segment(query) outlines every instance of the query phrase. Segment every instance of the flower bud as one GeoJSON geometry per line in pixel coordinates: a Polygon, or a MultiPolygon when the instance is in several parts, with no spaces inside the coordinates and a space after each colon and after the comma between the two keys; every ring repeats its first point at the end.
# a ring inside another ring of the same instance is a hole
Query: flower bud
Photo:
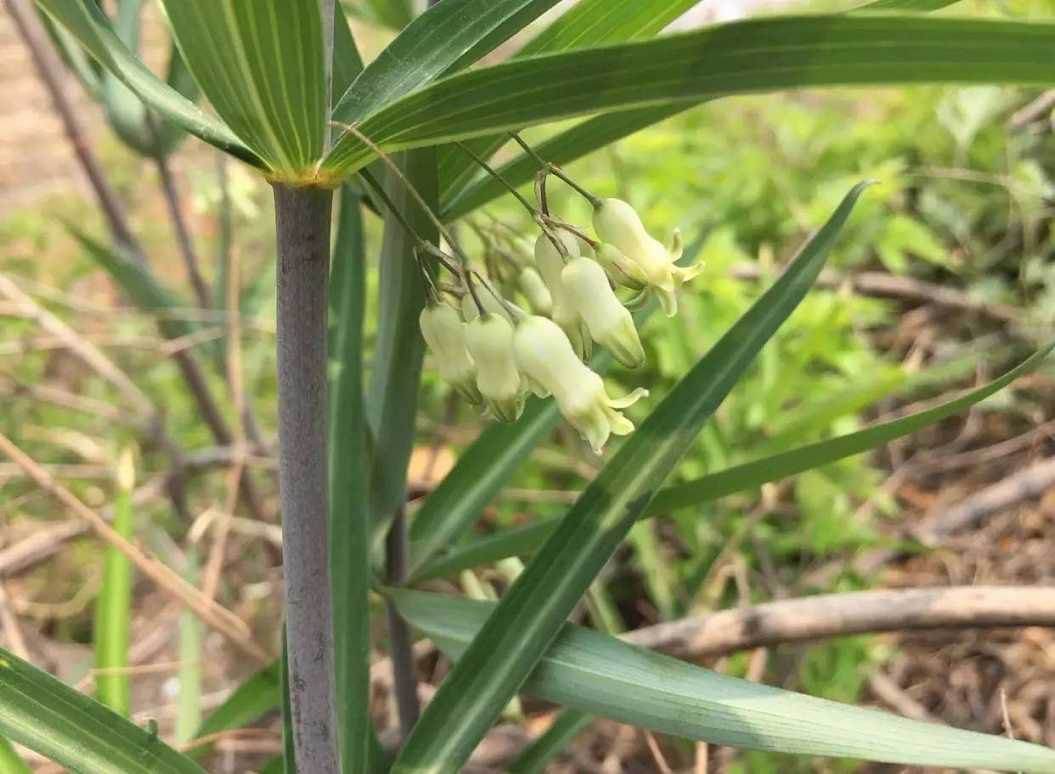
{"type": "Polygon", "coordinates": [[[553,305],[552,294],[539,273],[533,266],[526,266],[519,271],[518,278],[518,285],[528,301],[533,312],[544,316],[551,314],[553,305]]]}
{"type": "Polygon", "coordinates": [[[476,367],[476,384],[487,405],[498,419],[509,422],[515,421],[521,414],[524,404],[520,377],[514,357],[513,348],[514,328],[506,318],[495,314],[485,314],[467,324],[466,345],[476,367]]]}
{"type": "Polygon", "coordinates": [[[600,243],[596,251],[596,258],[613,282],[622,287],[638,290],[645,288],[648,284],[648,279],[638,264],[626,256],[613,245],[606,243],[600,243]]]}
{"type": "Polygon", "coordinates": [[[436,367],[442,378],[449,383],[470,402],[479,404],[481,397],[476,385],[474,365],[466,347],[465,325],[454,308],[444,303],[437,303],[426,307],[420,314],[419,323],[423,337],[435,360],[436,367]]]}
{"type": "Polygon", "coordinates": [[[635,369],[644,363],[645,355],[631,314],[622,304],[610,286],[608,278],[601,266],[596,261],[583,257],[572,259],[563,269],[562,278],[566,297],[573,303],[585,322],[593,340],[606,347],[621,364],[635,369]]]}
{"type": "MultiPolygon", "coordinates": [[[[566,260],[558,251],[550,237],[544,233],[537,238],[535,245],[535,257],[538,270],[551,293],[552,301],[550,316],[564,331],[581,360],[588,360],[590,356],[590,339],[580,315],[575,306],[565,295],[561,277],[566,260]]],[[[558,230],[555,237],[566,249],[569,260],[580,255],[581,242],[572,235],[562,230],[558,230]]]]}
{"type": "Polygon", "coordinates": [[[595,231],[603,242],[608,242],[626,257],[638,265],[650,291],[657,296],[667,316],[673,316],[677,310],[676,291],[681,285],[695,277],[701,270],[701,265],[684,268],[676,266],[675,262],[681,257],[682,247],[680,232],[675,231],[669,248],[665,247],[647,232],[635,210],[627,203],[618,199],[605,199],[595,208],[593,218],[595,231]]]}
{"type": "Polygon", "coordinates": [[[531,316],[519,323],[514,334],[514,352],[517,365],[523,374],[552,393],[562,414],[590,444],[594,451],[599,453],[611,434],[623,435],[633,431],[633,424],[617,410],[630,405],[648,392],[639,389],[622,399],[614,400],[608,396],[601,378],[579,360],[563,330],[554,322],[543,317],[531,316]]]}

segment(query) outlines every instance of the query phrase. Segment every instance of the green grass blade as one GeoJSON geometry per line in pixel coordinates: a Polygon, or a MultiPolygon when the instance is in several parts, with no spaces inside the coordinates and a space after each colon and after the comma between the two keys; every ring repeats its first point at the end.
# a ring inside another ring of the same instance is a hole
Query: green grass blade
{"type": "MultiPolygon", "coordinates": [[[[105,550],[102,581],[95,609],[94,640],[96,677],[96,695],[99,701],[120,715],[130,715],[130,681],[127,672],[132,595],[133,571],[130,559],[111,545],[105,550]]],[[[133,458],[131,448],[121,452],[116,471],[113,528],[128,541],[134,540],[134,518],[131,498],[135,475],[133,458]]]]}
{"type": "Polygon", "coordinates": [[[337,367],[331,394],[330,441],[330,568],[333,598],[342,602],[334,607],[336,695],[343,770],[349,773],[366,771],[369,758],[369,737],[372,733],[369,711],[370,688],[369,677],[370,621],[369,617],[370,559],[369,465],[362,391],[362,336],[366,280],[364,240],[359,191],[346,184],[341,190],[333,258],[335,280],[330,291],[337,296],[334,305],[339,311],[333,354],[337,367]]]}
{"type": "MultiPolygon", "coordinates": [[[[1055,44],[1055,23],[854,14],[776,17],[736,22],[654,40],[518,60],[449,77],[390,104],[362,124],[361,131],[387,150],[441,143],[590,113],[664,105],[676,102],[691,103],[723,96],[810,87],[927,83],[1001,83],[1046,86],[1055,81],[1055,65],[1047,54],[1055,44]]],[[[370,161],[374,153],[359,139],[346,134],[324,164],[332,170],[356,170],[370,161]]]]}
{"type": "MultiPolygon", "coordinates": [[[[908,765],[1032,772],[1055,772],[1055,750],[1024,742],[903,718],[889,713],[837,703],[722,675],[621,641],[614,637],[563,623],[557,637],[523,686],[524,692],[573,708],[639,727],[696,740],[750,749],[805,755],[848,757],[908,765]]],[[[401,612],[452,658],[468,659],[475,638],[494,614],[495,604],[421,592],[398,590],[392,592],[401,612]]]]}
{"type": "Polygon", "coordinates": [[[554,5],[557,0],[447,0],[433,6],[410,23],[362,72],[334,108],[334,120],[353,125],[376,112],[379,108],[431,82],[443,74],[471,63],[496,47],[554,5]]]}
{"type": "Polygon", "coordinates": [[[318,0],[289,0],[246,3],[239,0],[163,0],[167,16],[184,57],[197,82],[218,114],[269,168],[272,177],[283,182],[304,183],[316,179],[315,162],[322,156],[328,123],[321,17],[318,0]]]}
{"type": "Polygon", "coordinates": [[[114,32],[106,15],[96,3],[82,0],[37,0],[38,4],[47,12],[56,23],[64,28],[107,70],[113,73],[140,98],[166,118],[202,140],[255,165],[260,165],[259,159],[229,127],[201,109],[150,71],[121,41],[114,32]]]}
{"type": "Polygon", "coordinates": [[[925,12],[939,10],[954,4],[960,0],[874,0],[853,10],[870,12],[877,11],[912,11],[925,12]]]}
{"type": "Polygon", "coordinates": [[[784,273],[674,388],[613,457],[561,521],[557,529],[513,585],[461,660],[443,682],[397,759],[395,772],[451,772],[463,764],[507,701],[515,694],[588,586],[616,550],[661,483],[692,444],[700,428],[726,397],[760,350],[807,294],[865,184],[855,185],[823,228],[810,240],[784,273]]]}
{"type": "MultiPolygon", "coordinates": [[[[604,46],[652,37],[694,5],[698,0],[638,0],[631,2],[613,4],[610,0],[582,0],[574,5],[523,47],[514,57],[534,56],[572,50],[578,48],[604,46]]],[[[440,187],[444,199],[461,190],[479,170],[470,157],[461,148],[448,146],[439,153],[440,187]]],[[[508,141],[508,135],[501,134],[475,139],[469,146],[480,156],[487,158],[508,141]]]]}
{"type": "MultiPolygon", "coordinates": [[[[710,474],[686,483],[661,489],[642,515],[646,518],[680,508],[694,506],[790,476],[864,452],[917,431],[963,411],[1001,390],[1023,375],[1034,371],[1055,347],[1052,342],[997,379],[931,408],[851,433],[800,447],[710,474]]],[[[426,564],[415,576],[416,581],[447,575],[509,556],[533,553],[556,528],[556,522],[543,522],[503,532],[452,550],[449,554],[426,564]]]]}
{"type": "Polygon", "coordinates": [[[57,762],[75,772],[106,772],[110,774],[201,774],[201,769],[191,760],[175,751],[156,736],[130,722],[89,697],[79,693],[51,676],[0,648],[0,734],[57,762]]]}
{"type": "Polygon", "coordinates": [[[507,768],[508,774],[543,774],[547,765],[559,755],[567,745],[593,721],[593,716],[587,713],[566,709],[561,711],[551,726],[537,739],[524,749],[507,768]]]}
{"type": "Polygon", "coordinates": [[[0,736],[0,774],[31,774],[31,770],[9,741],[4,737],[0,736]]]}

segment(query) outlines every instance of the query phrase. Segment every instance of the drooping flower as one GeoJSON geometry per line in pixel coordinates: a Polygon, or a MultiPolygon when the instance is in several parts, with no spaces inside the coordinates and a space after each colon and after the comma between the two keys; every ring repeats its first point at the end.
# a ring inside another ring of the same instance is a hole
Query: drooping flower
{"type": "MultiPolygon", "coordinates": [[[[602,242],[608,243],[639,267],[649,291],[657,296],[667,316],[673,316],[677,310],[676,290],[699,274],[702,269],[702,264],[682,268],[676,265],[682,254],[683,248],[680,231],[674,230],[669,246],[665,247],[647,232],[640,218],[631,205],[619,199],[607,198],[594,208],[593,222],[596,233],[602,242]]],[[[618,263],[609,256],[609,262],[618,263]]]]}
{"type": "Polygon", "coordinates": [[[466,345],[466,327],[459,314],[454,308],[442,302],[428,304],[419,317],[420,329],[428,347],[434,356],[436,367],[443,379],[449,383],[470,402],[479,403],[482,399],[476,384],[476,370],[466,345]]]}
{"type": "Polygon", "coordinates": [[[545,316],[552,314],[553,300],[550,290],[537,270],[532,266],[525,266],[519,272],[517,279],[518,286],[527,299],[532,311],[537,314],[545,316]]]}
{"type": "Polygon", "coordinates": [[[466,345],[476,367],[476,385],[485,402],[497,418],[503,421],[512,422],[519,418],[524,406],[524,398],[520,376],[514,357],[513,347],[514,329],[505,316],[488,313],[477,317],[466,325],[466,345]]]}
{"type": "Polygon", "coordinates": [[[619,410],[629,406],[648,393],[640,388],[620,399],[612,399],[607,393],[602,379],[578,358],[566,334],[555,322],[541,316],[530,316],[519,322],[515,330],[513,348],[517,365],[522,373],[552,393],[563,416],[591,446],[595,452],[600,452],[611,434],[624,435],[632,431],[634,426],[619,410]]]}
{"type": "MultiPolygon", "coordinates": [[[[566,334],[579,358],[585,361],[590,357],[590,337],[580,314],[573,303],[568,299],[563,287],[561,276],[565,263],[565,259],[554,245],[549,235],[543,233],[537,238],[534,249],[536,266],[551,294],[552,300],[551,318],[566,334]]],[[[573,236],[562,230],[557,233],[556,237],[564,247],[570,259],[581,255],[580,242],[573,236]]]]}
{"type": "Polygon", "coordinates": [[[566,299],[575,306],[584,321],[593,340],[607,348],[620,363],[630,368],[636,368],[644,363],[645,354],[631,314],[622,304],[610,285],[608,277],[599,263],[592,259],[580,256],[571,260],[563,269],[561,277],[566,299]]]}

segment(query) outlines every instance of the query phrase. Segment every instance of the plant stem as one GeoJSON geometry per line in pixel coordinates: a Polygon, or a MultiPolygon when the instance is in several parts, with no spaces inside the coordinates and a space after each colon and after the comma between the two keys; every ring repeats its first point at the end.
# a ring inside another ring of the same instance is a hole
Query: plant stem
{"type": "Polygon", "coordinates": [[[277,274],[277,338],[279,410],[279,484],[284,527],[284,567],[287,613],[287,647],[289,662],[289,688],[297,770],[314,774],[335,774],[339,771],[333,677],[333,638],[331,592],[328,563],[327,338],[329,243],[332,192],[325,190],[274,185],[279,268],[277,274]]]}
{"type": "Polygon", "coordinates": [[[211,307],[208,290],[201,272],[193,241],[182,211],[179,195],[174,182],[167,158],[160,155],[155,161],[169,214],[188,277],[198,303],[203,310],[211,307]]]}

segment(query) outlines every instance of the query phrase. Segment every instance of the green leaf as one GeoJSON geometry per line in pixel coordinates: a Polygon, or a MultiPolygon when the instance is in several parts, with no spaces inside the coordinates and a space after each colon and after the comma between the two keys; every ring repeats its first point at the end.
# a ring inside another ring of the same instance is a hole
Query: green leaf
{"type": "MultiPolygon", "coordinates": [[[[614,4],[609,0],[581,0],[529,42],[516,54],[516,58],[561,52],[586,47],[597,47],[652,37],[694,5],[698,0],[641,0],[614,4]]],[[[441,151],[439,158],[440,189],[444,197],[461,190],[478,170],[472,159],[461,148],[448,146],[441,151]]],[[[505,134],[476,139],[469,145],[480,157],[488,158],[509,139],[505,134]]]]}
{"type": "MultiPolygon", "coordinates": [[[[130,559],[112,545],[105,549],[102,583],[96,603],[94,631],[95,668],[99,670],[95,677],[96,695],[99,701],[121,715],[128,716],[130,711],[130,681],[127,673],[132,594],[133,571],[130,559]]],[[[113,528],[127,540],[133,540],[134,524],[130,482],[121,480],[125,476],[134,477],[134,468],[126,471],[119,470],[114,502],[113,528]]],[[[132,458],[122,456],[119,466],[132,465],[132,458]]]]}
{"type": "MultiPolygon", "coordinates": [[[[816,468],[872,449],[957,414],[991,396],[1021,376],[1034,371],[1055,347],[1052,342],[997,379],[937,406],[855,432],[800,447],[710,474],[689,482],[661,489],[642,515],[647,518],[680,508],[694,506],[816,468]]],[[[552,522],[543,522],[496,534],[453,550],[447,555],[425,565],[415,576],[416,581],[446,575],[514,555],[530,554],[546,541],[557,525],[552,522]]]]}
{"type": "Polygon", "coordinates": [[[106,772],[114,774],[163,774],[202,773],[201,769],[191,760],[172,749],[154,734],[142,729],[94,700],[76,691],[7,651],[0,648],[0,734],[59,763],[74,772],[106,772]]]}
{"type": "MultiPolygon", "coordinates": [[[[573,709],[674,736],[741,748],[805,755],[855,758],[907,765],[1037,772],[1055,772],[1055,750],[1029,743],[903,718],[889,713],[837,703],[727,676],[623,642],[612,636],[562,623],[552,644],[522,687],[525,692],[573,709]]],[[[401,612],[452,659],[466,659],[499,605],[423,592],[396,590],[391,592],[401,612]]]]}
{"type": "Polygon", "coordinates": [[[866,183],[854,186],[832,216],[772,286],[672,390],[590,484],[508,592],[461,660],[446,678],[406,742],[394,771],[435,772],[457,770],[530,672],[584,592],[653,497],[659,485],[693,443],[698,431],[730,392],[759,351],[806,295],[866,183]]]}
{"type": "Polygon", "coordinates": [[[363,69],[363,63],[350,27],[344,4],[337,1],[334,5],[334,47],[333,70],[333,94],[338,95],[343,94],[363,69]]]}
{"type": "MultiPolygon", "coordinates": [[[[700,104],[679,102],[674,104],[604,114],[587,120],[550,138],[536,148],[542,157],[556,164],[567,164],[589,153],[700,104]]],[[[491,175],[479,175],[472,181],[476,169],[461,148],[446,146],[440,160],[441,208],[444,220],[454,220],[506,193],[505,186],[491,175]]],[[[519,186],[530,181],[538,169],[534,158],[522,153],[518,153],[497,170],[513,185],[519,186]]],[[[952,4],[955,0],[881,0],[887,10],[932,10],[952,4]]],[[[487,157],[505,142],[505,135],[473,140],[470,144],[479,155],[487,157]]],[[[597,5],[599,13],[610,13],[610,5],[601,0],[586,1],[577,5],[550,29],[554,29],[566,18],[592,4],[597,5]]],[[[619,6],[623,9],[643,7],[644,2],[619,6]]],[[[667,0],[669,13],[674,13],[678,4],[667,0]]],[[[610,36],[603,39],[605,44],[623,41],[610,36]]],[[[877,10],[870,4],[854,10],[859,11],[877,10]]],[[[626,40],[648,37],[640,33],[626,40]]],[[[660,2],[652,2],[653,7],[660,6],[660,2]]],[[[548,30],[539,37],[547,36],[548,30]]]]}
{"type": "Polygon", "coordinates": [[[873,2],[867,3],[855,9],[855,11],[910,11],[927,12],[941,9],[954,4],[960,0],[873,0],[873,2]]]}
{"type": "Polygon", "coordinates": [[[289,0],[246,3],[238,0],[163,0],[174,36],[194,77],[214,108],[240,138],[267,164],[272,178],[287,183],[316,182],[316,162],[322,157],[328,125],[322,30],[318,0],[289,0]]]}
{"type": "Polygon", "coordinates": [[[375,113],[379,108],[431,82],[442,74],[472,63],[520,30],[555,4],[557,0],[444,0],[413,20],[363,71],[338,102],[333,111],[334,120],[348,124],[354,124],[375,113]]]}
{"type": "Polygon", "coordinates": [[[106,70],[110,71],[146,103],[170,121],[203,140],[251,164],[259,166],[260,160],[229,127],[203,111],[176,90],[153,74],[122,42],[112,29],[108,18],[96,3],[82,0],[37,0],[38,4],[49,14],[56,23],[66,29],[106,70]]]}
{"type": "MultiPolygon", "coordinates": [[[[243,727],[255,721],[265,713],[275,709],[281,702],[280,674],[282,664],[277,660],[240,684],[228,698],[207,717],[197,732],[199,739],[219,732],[243,727]]],[[[195,755],[202,751],[207,748],[195,748],[195,755]]]]}
{"type": "MultiPolygon", "coordinates": [[[[817,16],[747,20],[644,42],[518,60],[453,76],[396,101],[363,123],[360,130],[386,150],[428,145],[600,111],[625,109],[792,88],[882,84],[991,82],[1047,85],[1055,80],[1055,66],[1047,55],[1055,43],[1055,24],[1041,23],[861,15],[817,16]]],[[[360,140],[346,134],[324,164],[332,171],[355,171],[372,158],[372,151],[360,140]]]]}
{"type": "MultiPolygon", "coordinates": [[[[374,366],[366,404],[369,426],[375,439],[371,480],[371,511],[377,527],[376,534],[381,534],[385,523],[405,501],[406,473],[414,439],[416,413],[424,348],[419,326],[419,316],[425,301],[424,283],[418,265],[412,256],[415,243],[397,219],[385,210],[385,226],[380,265],[380,313],[375,347],[374,366]]],[[[405,175],[431,207],[436,205],[435,154],[430,149],[407,154],[402,161],[405,175]]],[[[419,236],[434,243],[438,240],[437,229],[399,180],[391,180],[388,189],[389,195],[419,236]]]]}
{"type": "Polygon", "coordinates": [[[366,278],[364,237],[358,190],[347,184],[342,186],[332,263],[335,280],[330,291],[339,314],[333,352],[336,369],[331,396],[330,429],[330,567],[333,598],[342,602],[334,606],[336,700],[340,733],[342,767],[347,773],[367,771],[371,736],[369,664],[370,656],[370,560],[369,461],[362,392],[362,339],[366,278]]]}

